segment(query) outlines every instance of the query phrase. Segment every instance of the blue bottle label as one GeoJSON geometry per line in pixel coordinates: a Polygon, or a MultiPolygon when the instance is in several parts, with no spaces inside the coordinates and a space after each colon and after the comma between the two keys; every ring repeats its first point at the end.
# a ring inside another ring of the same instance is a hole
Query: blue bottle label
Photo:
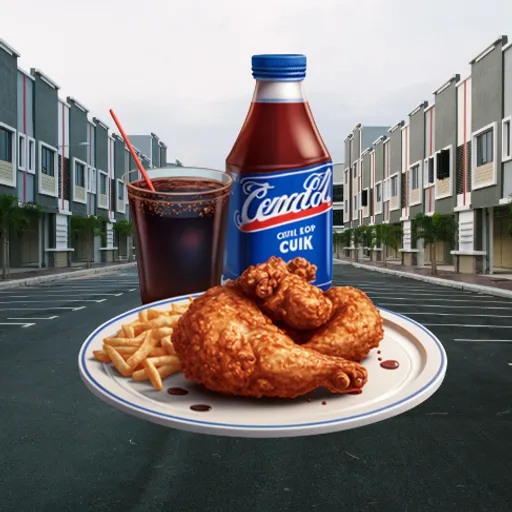
{"type": "Polygon", "coordinates": [[[332,161],[317,166],[269,174],[246,174],[230,173],[234,180],[230,199],[224,275],[223,279],[236,279],[250,265],[255,265],[266,261],[272,256],[280,257],[287,262],[296,257],[302,257],[317,266],[316,279],[313,284],[325,290],[332,285],[332,204],[333,174],[332,161]]]}

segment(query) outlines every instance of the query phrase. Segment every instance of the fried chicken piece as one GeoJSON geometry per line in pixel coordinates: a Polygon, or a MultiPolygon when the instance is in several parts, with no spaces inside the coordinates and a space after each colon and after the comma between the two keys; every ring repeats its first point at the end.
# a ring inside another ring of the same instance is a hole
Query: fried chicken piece
{"type": "Polygon", "coordinates": [[[365,293],[352,287],[333,287],[325,292],[325,296],[329,298],[334,305],[334,311],[329,321],[313,333],[309,340],[303,347],[312,349],[324,354],[340,357],[353,361],[362,361],[372,349],[377,347],[384,336],[383,321],[379,311],[365,293]]]}
{"type": "Polygon", "coordinates": [[[217,286],[195,299],[180,319],[173,333],[173,343],[181,364],[182,371],[185,377],[204,385],[208,389],[226,394],[259,397],[266,396],[271,397],[294,398],[307,393],[319,387],[325,387],[334,393],[360,392],[367,380],[367,370],[359,364],[300,347],[259,310],[255,303],[241,293],[237,286],[231,282],[223,286],[217,286]]]}
{"type": "Polygon", "coordinates": [[[321,289],[307,282],[315,279],[316,267],[310,264],[303,258],[296,258],[287,264],[281,258],[271,257],[267,262],[253,266],[249,266],[235,282],[246,296],[253,300],[268,317],[275,323],[284,322],[292,328],[300,330],[314,329],[326,323],[332,315],[333,305],[330,299],[326,297],[321,289]]]}

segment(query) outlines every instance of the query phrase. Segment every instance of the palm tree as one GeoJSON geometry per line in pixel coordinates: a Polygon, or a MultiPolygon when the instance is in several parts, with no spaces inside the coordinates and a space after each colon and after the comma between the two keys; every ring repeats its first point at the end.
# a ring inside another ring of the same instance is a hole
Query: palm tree
{"type": "Polygon", "coordinates": [[[450,215],[435,212],[432,216],[428,216],[423,213],[419,213],[415,218],[417,229],[417,238],[422,239],[425,247],[429,246],[431,266],[431,274],[436,275],[437,271],[436,245],[440,242],[448,242],[452,244],[456,228],[455,218],[450,215]]]}
{"type": "Polygon", "coordinates": [[[13,233],[17,233],[20,237],[24,230],[32,225],[35,220],[40,218],[42,214],[41,208],[34,203],[28,202],[20,205],[17,197],[12,195],[0,194],[0,236],[1,248],[2,270],[2,278],[7,280],[10,276],[10,271],[9,250],[10,238],[13,233]]]}
{"type": "Polygon", "coordinates": [[[366,239],[369,226],[363,225],[359,225],[354,229],[353,234],[353,239],[355,250],[355,261],[358,262],[358,250],[360,245],[363,244],[363,247],[366,239]]]}
{"type": "Polygon", "coordinates": [[[352,229],[347,228],[342,231],[341,236],[342,247],[345,247],[350,248],[352,240],[353,233],[352,229]]]}
{"type": "Polygon", "coordinates": [[[399,225],[393,224],[378,224],[373,231],[373,235],[372,246],[381,247],[381,253],[383,266],[387,267],[387,248],[390,247],[396,251],[398,248],[403,231],[399,225]]]}

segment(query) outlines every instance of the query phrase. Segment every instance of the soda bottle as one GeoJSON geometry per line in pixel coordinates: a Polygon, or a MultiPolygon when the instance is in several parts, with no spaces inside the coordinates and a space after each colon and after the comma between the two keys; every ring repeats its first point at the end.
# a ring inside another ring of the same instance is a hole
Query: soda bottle
{"type": "Polygon", "coordinates": [[[253,55],[252,69],[256,84],[250,109],[237,139],[226,161],[226,169],[233,179],[229,208],[228,227],[223,279],[236,279],[248,266],[264,262],[272,255],[288,261],[296,257],[303,257],[317,266],[315,285],[325,290],[332,285],[332,197],[333,179],[332,160],[315,124],[309,105],[305,98],[302,84],[306,74],[306,56],[294,54],[253,55]]]}

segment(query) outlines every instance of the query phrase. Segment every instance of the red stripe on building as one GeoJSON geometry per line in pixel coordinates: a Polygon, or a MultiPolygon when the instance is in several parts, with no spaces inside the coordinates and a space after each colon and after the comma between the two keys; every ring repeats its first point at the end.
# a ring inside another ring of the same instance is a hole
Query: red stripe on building
{"type": "MultiPolygon", "coordinates": [[[[429,144],[429,157],[433,156],[432,155],[433,149],[433,107],[430,111],[430,120],[429,135],[430,139],[429,144]]],[[[432,187],[429,187],[428,193],[429,197],[429,210],[427,211],[431,212],[432,210],[432,187]]],[[[428,164],[427,166],[427,178],[428,176],[428,164]]]]}
{"type": "Polygon", "coordinates": [[[372,223],[375,223],[375,152],[373,152],[371,156],[372,176],[372,223]]]}
{"type": "Polygon", "coordinates": [[[62,103],[62,145],[61,168],[61,206],[64,211],[64,192],[65,170],[65,150],[66,138],[65,134],[66,132],[65,109],[66,108],[64,103],[62,103]]]}

